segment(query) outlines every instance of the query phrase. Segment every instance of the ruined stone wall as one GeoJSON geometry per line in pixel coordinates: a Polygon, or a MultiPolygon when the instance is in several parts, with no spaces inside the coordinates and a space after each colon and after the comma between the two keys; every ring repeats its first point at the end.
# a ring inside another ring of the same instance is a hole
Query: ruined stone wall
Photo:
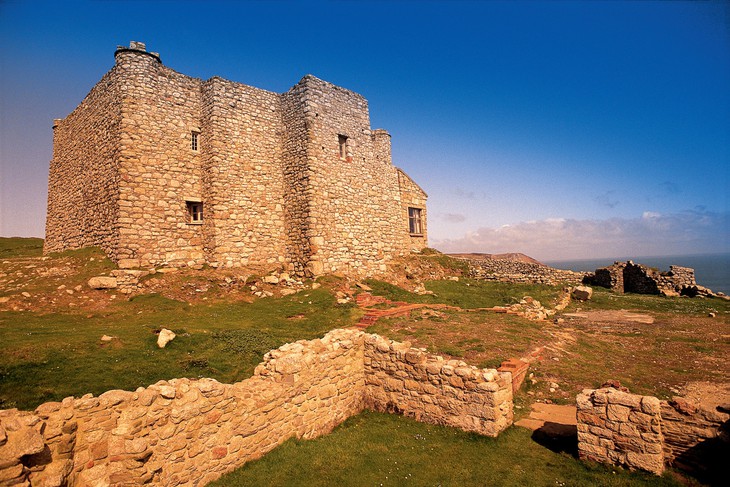
{"type": "Polygon", "coordinates": [[[0,411],[0,479],[30,480],[31,486],[66,477],[69,485],[91,486],[112,484],[137,485],[148,483],[167,485],[202,485],[247,462],[260,457],[291,437],[312,438],[330,432],[333,427],[362,410],[363,370],[362,334],[340,330],[330,333],[320,340],[292,343],[269,353],[252,378],[235,384],[221,384],[211,379],[162,381],[134,392],[110,391],[98,397],[67,398],[60,403],[44,403],[33,412],[0,411]]]}
{"type": "Polygon", "coordinates": [[[655,397],[630,394],[613,388],[585,390],[577,396],[578,451],[580,459],[586,459],[602,463],[614,464],[649,471],[660,475],[664,469],[663,441],[661,423],[661,410],[659,400],[655,397]]]}
{"type": "Polygon", "coordinates": [[[307,159],[310,187],[308,233],[311,253],[309,267],[313,274],[341,272],[353,274],[366,274],[385,270],[385,261],[395,255],[403,253],[402,236],[408,229],[401,227],[400,200],[396,167],[381,158],[375,159],[367,101],[360,95],[307,75],[300,83],[300,91],[304,106],[305,123],[308,130],[307,159]],[[346,152],[341,158],[339,136],[347,137],[346,152]]]}
{"type": "MultiPolygon", "coordinates": [[[[707,457],[712,456],[713,450],[721,451],[719,444],[725,442],[724,451],[730,451],[730,414],[713,409],[704,405],[688,401],[680,397],[676,397],[671,401],[661,401],[662,428],[664,439],[664,457],[666,463],[686,470],[701,473],[708,469],[707,457]]],[[[726,464],[721,466],[726,469],[726,464]]]]}
{"type": "Polygon", "coordinates": [[[162,381],[134,392],[117,390],[94,397],[90,394],[41,405],[32,413],[13,409],[0,411],[0,484],[61,485],[202,485],[252,460],[257,459],[291,437],[312,438],[328,433],[337,425],[366,407],[402,413],[423,421],[449,425],[493,436],[512,423],[511,375],[446,361],[407,346],[354,330],[333,330],[322,338],[288,344],[268,353],[251,378],[234,384],[222,384],[212,379],[162,381]]]}
{"type": "Polygon", "coordinates": [[[677,266],[670,266],[669,272],[662,272],[641,264],[636,264],[631,261],[617,262],[610,266],[598,269],[592,274],[587,275],[584,279],[586,283],[608,288],[618,292],[629,292],[643,294],[661,294],[669,296],[676,296],[680,294],[691,294],[697,291],[697,285],[695,280],[694,269],[677,266]]]}
{"type": "Polygon", "coordinates": [[[117,249],[119,212],[118,201],[118,156],[120,149],[121,101],[118,69],[114,68],[101,79],[76,109],[64,119],[54,121],[53,137],[54,143],[53,158],[50,163],[46,231],[43,252],[54,252],[98,245],[114,258],[117,249]]]}
{"type": "Polygon", "coordinates": [[[614,290],[618,292],[624,292],[624,270],[626,266],[626,263],[620,262],[616,262],[612,265],[605,268],[596,269],[595,273],[591,276],[587,276],[586,282],[594,285],[603,287],[614,290]]]}
{"type": "Polygon", "coordinates": [[[457,360],[445,360],[441,357],[428,354],[424,350],[412,348],[408,343],[398,343],[376,335],[369,335],[365,342],[365,353],[366,407],[378,411],[393,412],[414,418],[419,421],[450,426],[494,437],[512,424],[513,417],[511,373],[500,373],[493,369],[479,369],[457,360]]]}
{"type": "Polygon", "coordinates": [[[407,249],[416,250],[420,250],[428,246],[427,237],[427,214],[426,201],[427,195],[406,173],[398,168],[398,184],[400,189],[402,225],[404,229],[409,229],[409,208],[417,208],[421,210],[421,218],[422,232],[418,234],[403,233],[404,239],[404,245],[407,249]]]}
{"type": "MultiPolygon", "coordinates": [[[[675,397],[672,401],[661,401],[654,397],[637,395],[611,388],[594,390],[587,389],[577,396],[578,451],[581,458],[643,470],[661,474],[667,464],[702,475],[708,471],[718,468],[714,457],[720,451],[730,451],[730,413],[675,397]]],[[[724,464],[718,467],[725,468],[724,464]]]]}
{"type": "Polygon", "coordinates": [[[585,273],[556,269],[543,265],[525,262],[497,259],[463,259],[469,262],[470,276],[477,279],[512,282],[539,283],[539,284],[556,285],[563,283],[578,284],[583,280],[585,273]]]}
{"type": "Polygon", "coordinates": [[[191,131],[200,130],[201,97],[201,81],[178,73],[162,64],[157,57],[145,51],[143,45],[133,44],[134,49],[119,49],[115,57],[121,85],[122,111],[121,144],[119,167],[120,244],[117,254],[121,267],[134,267],[154,265],[194,265],[204,263],[202,232],[200,225],[190,224],[185,199],[202,197],[200,161],[200,152],[191,148],[191,131]]]}
{"type": "Polygon", "coordinates": [[[215,77],[203,84],[204,112],[201,136],[201,147],[204,169],[204,221],[209,263],[229,267],[257,264],[282,264],[285,259],[284,206],[284,178],[280,137],[284,131],[278,94],[215,77]]]}

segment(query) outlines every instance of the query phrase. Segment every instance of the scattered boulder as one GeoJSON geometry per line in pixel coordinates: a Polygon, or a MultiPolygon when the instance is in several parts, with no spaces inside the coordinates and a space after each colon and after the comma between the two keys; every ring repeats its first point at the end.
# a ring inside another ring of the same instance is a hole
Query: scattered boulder
{"type": "Polygon", "coordinates": [[[270,284],[277,284],[279,283],[279,279],[277,276],[273,275],[271,275],[263,277],[263,282],[270,284]]]}
{"type": "Polygon", "coordinates": [[[112,341],[115,337],[111,336],[105,334],[105,335],[102,336],[100,340],[104,342],[108,342],[112,341]]]}
{"type": "Polygon", "coordinates": [[[586,301],[591,299],[593,290],[588,286],[584,286],[576,286],[572,291],[571,296],[575,299],[582,301],[586,301]]]}
{"type": "Polygon", "coordinates": [[[357,282],[356,285],[359,288],[367,292],[372,291],[372,288],[365,284],[361,282],[357,282]]]}
{"type": "Polygon", "coordinates": [[[88,282],[88,286],[93,289],[113,289],[117,288],[117,279],[113,277],[103,276],[97,276],[91,278],[88,282]]]}
{"type": "Polygon", "coordinates": [[[175,333],[169,329],[163,328],[160,332],[157,340],[157,344],[159,348],[163,348],[176,337],[175,333]]]}

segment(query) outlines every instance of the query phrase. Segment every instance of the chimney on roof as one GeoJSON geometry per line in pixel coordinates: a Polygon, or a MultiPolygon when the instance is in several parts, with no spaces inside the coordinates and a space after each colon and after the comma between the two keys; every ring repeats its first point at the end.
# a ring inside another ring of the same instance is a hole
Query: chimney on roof
{"type": "Polygon", "coordinates": [[[130,41],[130,49],[138,50],[147,52],[146,51],[146,47],[145,43],[136,41],[130,41]]]}

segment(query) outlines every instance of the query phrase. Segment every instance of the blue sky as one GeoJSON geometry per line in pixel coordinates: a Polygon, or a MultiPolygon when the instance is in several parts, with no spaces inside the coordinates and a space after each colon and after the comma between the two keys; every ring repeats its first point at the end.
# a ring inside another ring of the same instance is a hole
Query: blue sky
{"type": "Polygon", "coordinates": [[[44,232],[47,174],[52,147],[51,119],[66,117],[113,63],[114,48],[137,39],[161,54],[163,63],[180,72],[205,79],[218,76],[277,92],[285,91],[308,73],[363,94],[370,102],[372,128],[386,128],[392,135],[394,160],[428,192],[430,245],[447,251],[522,252],[542,260],[730,251],[728,195],[730,156],[730,2],[381,2],[140,2],[58,2],[0,1],[0,235],[42,236],[44,232]]]}

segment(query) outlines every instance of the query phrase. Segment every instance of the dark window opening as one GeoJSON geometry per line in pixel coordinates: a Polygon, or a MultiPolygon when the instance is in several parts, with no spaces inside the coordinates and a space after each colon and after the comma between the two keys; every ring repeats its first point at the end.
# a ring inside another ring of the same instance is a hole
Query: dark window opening
{"type": "Polygon", "coordinates": [[[198,151],[199,147],[199,132],[197,132],[193,131],[192,133],[191,131],[191,149],[194,151],[198,151]]]}
{"type": "Polygon", "coordinates": [[[348,153],[347,147],[347,143],[348,137],[347,137],[343,135],[338,135],[339,149],[339,154],[341,159],[347,159],[348,153]]]}

